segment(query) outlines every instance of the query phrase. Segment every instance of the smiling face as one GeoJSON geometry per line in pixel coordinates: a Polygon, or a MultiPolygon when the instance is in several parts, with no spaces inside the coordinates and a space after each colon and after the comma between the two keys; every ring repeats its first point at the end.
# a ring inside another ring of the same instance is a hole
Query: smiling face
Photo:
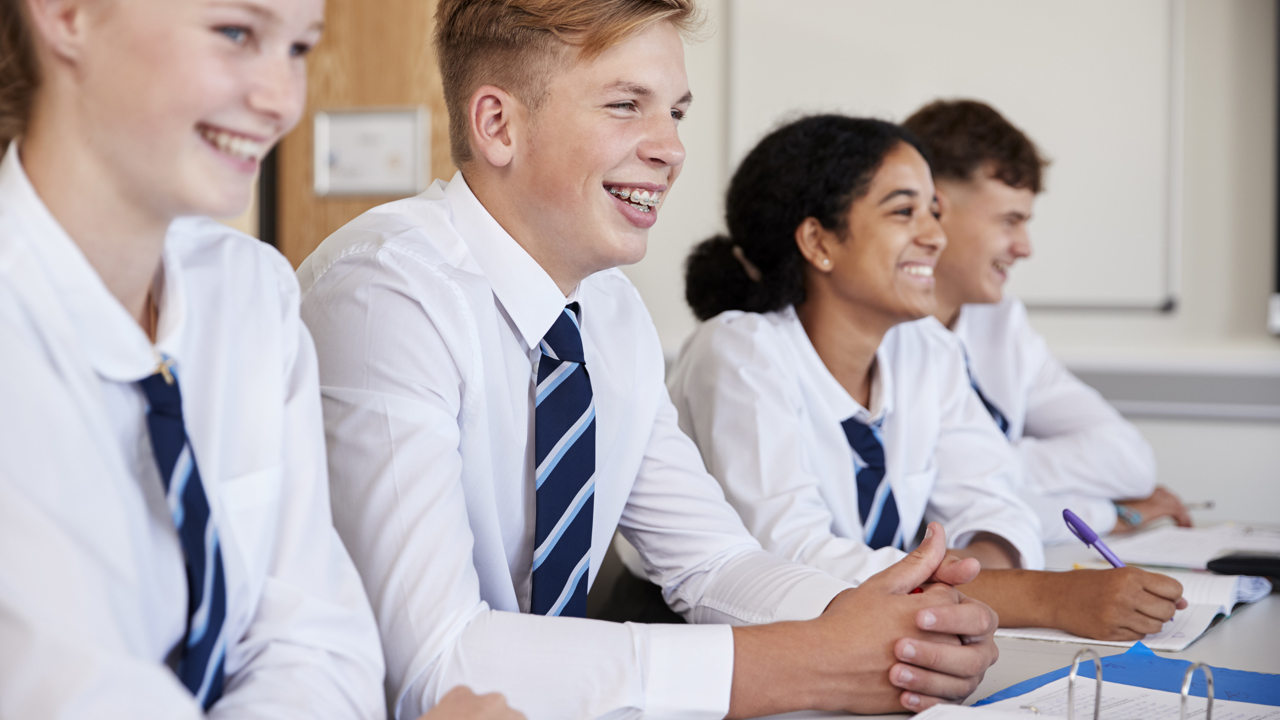
{"type": "Polygon", "coordinates": [[[968,181],[941,180],[938,185],[942,224],[950,243],[938,262],[937,275],[939,301],[955,310],[966,303],[995,303],[1001,301],[1010,268],[1017,260],[1031,256],[1031,248],[1026,226],[1031,218],[1035,194],[1032,190],[1013,188],[986,172],[979,171],[976,178],[968,181]]]}
{"type": "Polygon", "coordinates": [[[305,52],[319,40],[324,0],[112,0],[89,5],[88,22],[78,63],[77,101],[88,148],[122,191],[152,213],[165,217],[194,214],[224,217],[237,215],[247,208],[261,157],[298,121],[305,103],[305,52]]]}
{"type": "Polygon", "coordinates": [[[827,250],[826,256],[811,256],[809,274],[816,280],[827,283],[830,292],[844,301],[840,305],[862,317],[880,318],[886,327],[927,316],[935,310],[934,268],[947,241],[935,214],[934,187],[928,165],[916,149],[905,143],[900,143],[884,157],[865,194],[852,203],[847,215],[847,229],[842,241],[824,244],[827,250]]]}
{"type": "Polygon", "coordinates": [[[547,99],[530,120],[527,142],[518,149],[500,189],[513,211],[514,218],[499,218],[511,233],[564,288],[595,272],[639,261],[644,256],[649,228],[656,222],[663,199],[680,172],[685,154],[676,129],[691,101],[680,34],[668,22],[657,22],[589,61],[573,63],[549,82],[547,99]]]}

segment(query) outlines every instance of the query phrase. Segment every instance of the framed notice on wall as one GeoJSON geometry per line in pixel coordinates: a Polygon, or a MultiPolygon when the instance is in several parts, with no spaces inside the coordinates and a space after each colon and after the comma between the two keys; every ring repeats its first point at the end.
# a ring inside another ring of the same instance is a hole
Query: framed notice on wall
{"type": "Polygon", "coordinates": [[[1032,306],[1111,309],[1172,309],[1178,296],[1181,213],[1183,38],[1183,0],[964,0],[733,0],[729,4],[729,145],[732,166],[772,127],[804,113],[834,111],[900,121],[925,103],[938,98],[974,98],[990,103],[1033,138],[1052,163],[1030,227],[1035,255],[1012,274],[1009,289],[1032,306]]]}

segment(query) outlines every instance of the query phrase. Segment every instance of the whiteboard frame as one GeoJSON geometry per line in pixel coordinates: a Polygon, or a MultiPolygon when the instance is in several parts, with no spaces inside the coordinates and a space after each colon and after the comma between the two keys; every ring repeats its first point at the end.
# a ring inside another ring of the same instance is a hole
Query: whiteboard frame
{"type": "MultiPolygon", "coordinates": [[[[1185,149],[1186,20],[1186,0],[1167,0],[1170,10],[1170,46],[1169,171],[1166,181],[1169,217],[1166,244],[1164,297],[1155,303],[1095,303],[1084,301],[1058,303],[1026,301],[1028,309],[1055,311],[1151,312],[1174,313],[1181,299],[1182,285],[1184,157],[1185,149]]],[[[724,65],[725,69],[724,98],[725,113],[723,133],[725,178],[731,178],[734,171],[732,155],[731,119],[734,106],[735,70],[733,60],[735,56],[735,6],[738,0],[725,0],[720,30],[724,33],[724,65]]]]}

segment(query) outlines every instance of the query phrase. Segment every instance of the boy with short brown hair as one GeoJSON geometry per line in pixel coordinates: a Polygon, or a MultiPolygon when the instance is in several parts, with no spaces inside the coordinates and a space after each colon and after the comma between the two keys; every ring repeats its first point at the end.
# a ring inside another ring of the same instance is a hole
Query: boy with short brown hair
{"type": "Polygon", "coordinates": [[[915,710],[970,694],[995,656],[993,613],[942,583],[908,596],[925,581],[965,582],[977,571],[971,561],[943,564],[944,539],[938,527],[912,556],[858,588],[764,552],[744,529],[678,424],[664,386],[662,350],[643,302],[617,266],[639,261],[659,209],[685,158],[676,127],[690,102],[680,34],[694,24],[688,0],[441,0],[436,30],[459,173],[417,197],[377,207],[328,238],[300,269],[304,316],[315,336],[320,363],[336,525],[363,576],[378,619],[388,661],[388,694],[398,717],[414,717],[455,684],[503,692],[513,707],[533,717],[594,717],[622,713],[662,717],[746,717],[807,708],[877,712],[915,710]],[[620,625],[584,619],[585,596],[616,527],[635,545],[674,609],[701,626],[620,625]]]}
{"type": "Polygon", "coordinates": [[[1027,228],[1035,198],[1043,191],[1042,172],[1048,164],[1030,139],[992,107],[979,101],[937,100],[916,111],[904,124],[930,151],[943,227],[950,243],[935,269],[938,320],[958,335],[967,350],[973,386],[998,425],[1013,444],[1023,469],[1022,497],[1038,511],[1048,544],[1075,541],[1062,519],[1062,510],[1069,507],[1100,533],[1130,531],[1163,517],[1171,517],[1181,525],[1190,525],[1190,517],[1177,496],[1157,484],[1154,454],[1142,435],[1095,391],[1076,378],[1051,354],[1043,338],[1030,325],[1022,302],[1002,291],[1011,265],[1032,254],[1027,228]]]}

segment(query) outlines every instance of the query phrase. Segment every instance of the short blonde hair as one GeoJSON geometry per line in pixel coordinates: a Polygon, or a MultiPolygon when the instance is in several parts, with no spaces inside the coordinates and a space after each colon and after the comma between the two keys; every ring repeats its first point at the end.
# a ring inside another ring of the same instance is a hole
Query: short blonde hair
{"type": "Polygon", "coordinates": [[[489,83],[508,91],[535,112],[543,103],[552,74],[568,60],[591,60],[606,49],[656,21],[671,22],[682,34],[692,33],[701,22],[694,0],[440,0],[436,15],[435,45],[443,82],[443,92],[448,113],[452,161],[459,167],[473,158],[468,137],[468,108],[472,93],[489,83]],[[576,58],[569,55],[571,47],[577,50],[576,58]]]}

